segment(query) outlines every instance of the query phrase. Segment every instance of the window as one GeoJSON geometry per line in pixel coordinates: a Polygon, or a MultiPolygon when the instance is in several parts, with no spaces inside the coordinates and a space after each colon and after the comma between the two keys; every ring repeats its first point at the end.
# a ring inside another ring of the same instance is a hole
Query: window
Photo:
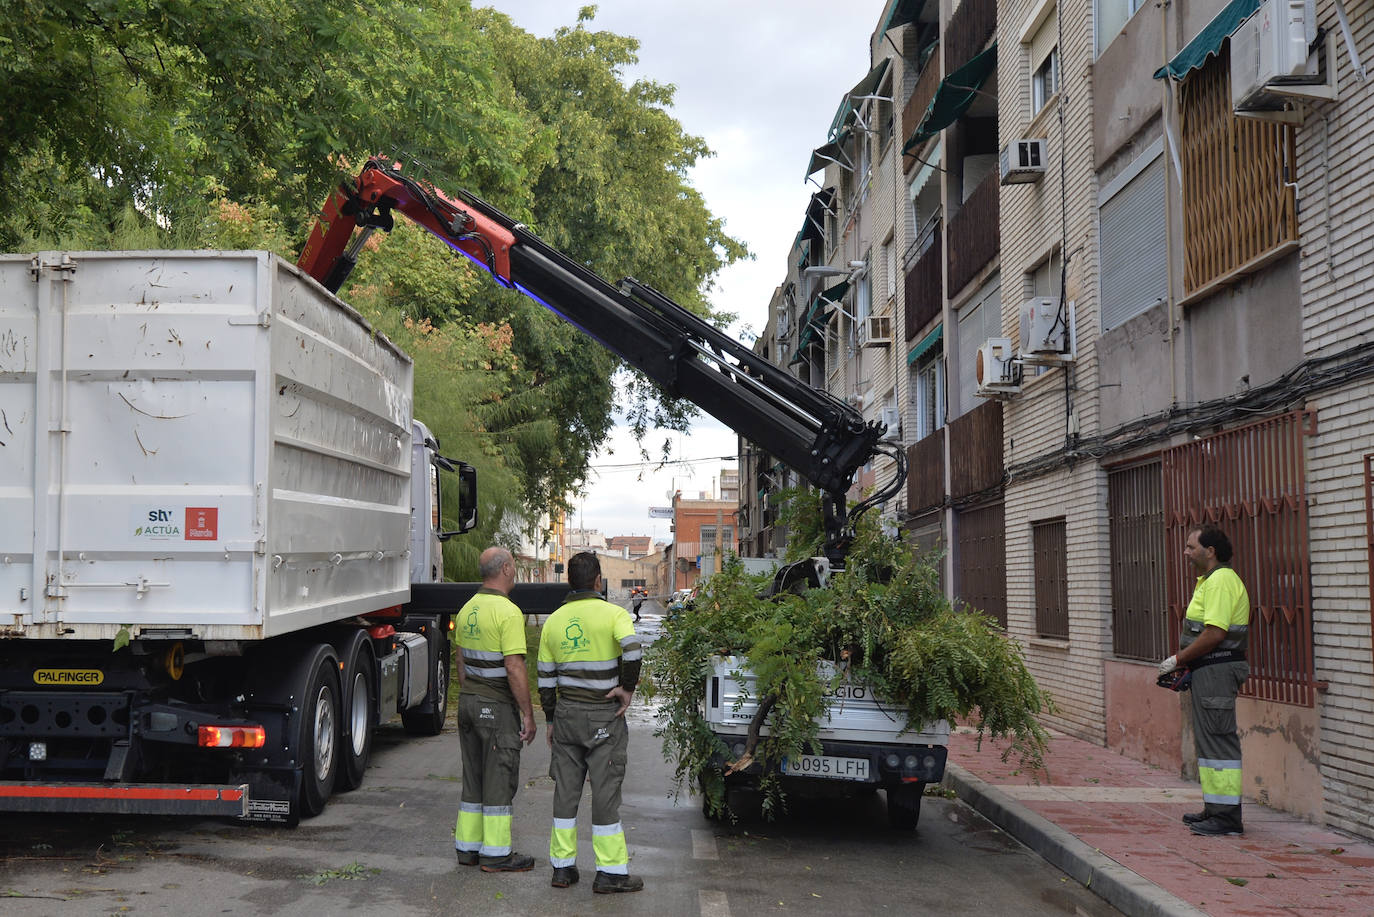
{"type": "Polygon", "coordinates": [[[1057,8],[1043,3],[1032,14],[1027,24],[1028,29],[1020,38],[1028,53],[1030,69],[1032,76],[1030,89],[1031,117],[1037,115],[1056,94],[1060,87],[1060,57],[1058,45],[1058,19],[1057,8]]]}
{"type": "Polygon", "coordinates": [[[1119,326],[1165,299],[1167,294],[1166,230],[1164,208],[1165,176],[1161,141],[1104,189],[1099,211],[1100,245],[1101,318],[1103,332],[1119,326]]]}
{"type": "Polygon", "coordinates": [[[855,321],[860,324],[866,321],[872,310],[872,273],[871,251],[865,254],[864,263],[869,266],[858,273],[855,279],[853,304],[855,321]]]}
{"type": "Polygon", "coordinates": [[[879,264],[881,291],[881,296],[884,303],[896,296],[896,273],[895,250],[893,237],[890,233],[881,246],[881,255],[879,264]]]}
{"type": "Polygon", "coordinates": [[[958,406],[957,417],[985,403],[974,394],[977,388],[976,369],[977,353],[982,344],[990,337],[1001,336],[1001,303],[999,282],[995,279],[972,300],[959,310],[957,331],[958,385],[957,398],[951,399],[958,406]]]}
{"type": "Polygon", "coordinates": [[[885,149],[888,142],[892,139],[894,127],[894,116],[892,68],[889,68],[889,73],[877,93],[880,97],[875,103],[876,108],[875,127],[878,132],[879,149],[885,149]]]}
{"type": "Polygon", "coordinates": [[[716,553],[718,548],[722,553],[733,549],[734,530],[732,526],[701,525],[700,530],[700,554],[707,555],[716,553]],[[717,536],[719,532],[719,545],[717,545],[717,536]]]}
{"type": "Polygon", "coordinates": [[[919,441],[945,425],[945,372],[942,347],[936,345],[912,366],[910,391],[915,411],[915,438],[919,441]]]}
{"type": "Polygon", "coordinates": [[[925,162],[918,170],[908,186],[908,197],[910,205],[906,215],[908,222],[908,238],[912,240],[906,257],[908,266],[912,260],[925,252],[933,243],[941,205],[939,171],[942,155],[942,146],[937,142],[925,162]]]}
{"type": "Polygon", "coordinates": [[[1295,126],[1235,116],[1231,103],[1229,43],[1200,69],[1191,73],[1182,83],[1179,102],[1179,128],[1185,256],[1184,287],[1185,297],[1244,269],[1257,270],[1260,256],[1284,246],[1296,246],[1298,235],[1295,191],[1291,183],[1296,181],[1295,126]]]}
{"type": "MultiPolygon", "coordinates": [[[[1051,297],[1059,299],[1062,282],[1062,262],[1057,250],[1025,275],[1023,287],[1027,298],[1051,297]]],[[[1039,376],[1049,371],[1051,367],[1040,365],[1028,365],[1023,367],[1023,377],[1027,379],[1039,376]]],[[[1024,325],[1025,317],[1023,313],[1018,318],[1019,335],[1018,344],[1024,346],[1029,334],[1029,329],[1024,325]]]]}
{"type": "Polygon", "coordinates": [[[1059,90],[1059,52],[1057,46],[1051,50],[1048,57],[1037,66],[1032,81],[1032,112],[1038,114],[1059,90]]]}
{"type": "Polygon", "coordinates": [[[1143,5],[1143,0],[1096,0],[1096,16],[1094,17],[1096,26],[1096,56],[1100,56],[1127,22],[1143,5]]]}
{"type": "Polygon", "coordinates": [[[1118,657],[1151,661],[1160,659],[1170,654],[1167,630],[1169,620],[1164,592],[1165,575],[1164,512],[1160,460],[1154,460],[1108,473],[1108,494],[1113,650],[1118,657]]]}
{"type": "Polygon", "coordinates": [[[1061,517],[1032,523],[1032,535],[1034,564],[1036,632],[1039,636],[1068,639],[1069,635],[1067,578],[1066,521],[1061,517]]]}
{"type": "Polygon", "coordinates": [[[840,346],[839,314],[837,310],[832,315],[830,320],[826,327],[825,358],[827,379],[829,383],[829,388],[833,391],[838,382],[838,376],[843,362],[840,346]]]}

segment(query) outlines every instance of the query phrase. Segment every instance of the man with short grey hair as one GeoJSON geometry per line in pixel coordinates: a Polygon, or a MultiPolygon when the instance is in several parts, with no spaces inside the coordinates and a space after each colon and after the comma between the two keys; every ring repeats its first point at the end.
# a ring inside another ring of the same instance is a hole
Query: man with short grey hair
{"type": "Polygon", "coordinates": [[[526,648],[523,613],[508,597],[515,580],[515,565],[511,553],[503,547],[489,547],[478,560],[483,585],[458,613],[456,627],[460,650],[457,671],[462,690],[458,712],[463,775],[461,802],[454,835],[458,860],[461,865],[479,865],[484,872],[524,872],[533,868],[533,858],[513,851],[511,838],[512,804],[518,786],[521,743],[530,744],[536,733],[525,662],[526,648]]]}

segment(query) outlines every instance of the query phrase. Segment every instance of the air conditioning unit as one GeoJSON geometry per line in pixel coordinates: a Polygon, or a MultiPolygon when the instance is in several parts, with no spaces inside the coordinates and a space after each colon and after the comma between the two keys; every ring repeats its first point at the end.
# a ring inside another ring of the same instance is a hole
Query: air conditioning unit
{"type": "Polygon", "coordinates": [[[1324,81],[1317,54],[1310,51],[1316,37],[1316,20],[1313,0],[1262,0],[1258,10],[1243,23],[1231,37],[1231,79],[1233,108],[1238,112],[1273,111],[1281,110],[1291,101],[1284,97],[1284,87],[1319,84],[1324,81]]]}
{"type": "Polygon", "coordinates": [[[1000,183],[1004,185],[1020,183],[1030,183],[1038,181],[1047,171],[1047,154],[1046,141],[1042,139],[1016,139],[1001,151],[999,163],[1000,183]]]}
{"type": "Polygon", "coordinates": [[[892,317],[888,315],[869,315],[860,328],[861,345],[866,346],[884,346],[890,344],[892,339],[892,317]]]}
{"type": "Polygon", "coordinates": [[[1023,345],[1021,356],[1024,363],[1036,365],[1059,365],[1074,361],[1076,354],[1076,339],[1074,302],[1063,303],[1062,311],[1059,297],[1036,297],[1023,302],[1020,312],[1023,345]]]}
{"type": "Polygon", "coordinates": [[[1020,361],[1015,356],[1011,339],[1004,337],[990,338],[981,345],[977,354],[976,373],[977,384],[976,394],[981,397],[1001,398],[1017,394],[1020,390],[1021,370],[1020,361]]]}

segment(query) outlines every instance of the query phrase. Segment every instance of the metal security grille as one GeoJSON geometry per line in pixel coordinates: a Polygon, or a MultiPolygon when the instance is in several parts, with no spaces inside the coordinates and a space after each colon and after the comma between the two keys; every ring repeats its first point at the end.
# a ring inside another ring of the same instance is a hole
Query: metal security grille
{"type": "Polygon", "coordinates": [[[959,511],[956,517],[956,597],[971,606],[995,617],[1005,629],[1007,622],[1004,504],[998,502],[987,506],[959,511]]]}
{"type": "Polygon", "coordinates": [[[1108,487],[1113,628],[1113,653],[1119,657],[1155,661],[1169,655],[1168,617],[1165,612],[1165,541],[1161,470],[1161,461],[1156,460],[1108,472],[1108,487]]]}
{"type": "Polygon", "coordinates": [[[1311,707],[1315,699],[1308,549],[1308,521],[1303,438],[1315,432],[1315,411],[1295,411],[1166,450],[1162,455],[1166,536],[1167,588],[1171,648],[1176,648],[1180,626],[1195,584],[1195,575],[1182,556],[1188,531],[1208,522],[1224,529],[1234,548],[1232,565],[1245,584],[1251,601],[1249,656],[1251,675],[1242,693],[1267,700],[1311,707]]]}
{"type": "Polygon", "coordinates": [[[1255,263],[1280,245],[1297,240],[1295,127],[1235,116],[1231,100],[1229,46],[1224,46],[1217,56],[1183,82],[1180,94],[1180,133],[1183,213],[1185,233],[1184,293],[1191,293],[1226,275],[1255,263]]]}
{"type": "Polygon", "coordinates": [[[1035,591],[1036,629],[1040,637],[1069,638],[1067,582],[1066,523],[1063,517],[1032,523],[1035,591]]]}

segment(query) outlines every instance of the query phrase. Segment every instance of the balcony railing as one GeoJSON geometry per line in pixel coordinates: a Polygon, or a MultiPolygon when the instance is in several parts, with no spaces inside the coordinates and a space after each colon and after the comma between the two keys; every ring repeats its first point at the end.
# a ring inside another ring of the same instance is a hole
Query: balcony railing
{"type": "Polygon", "coordinates": [[[1000,248],[1000,187],[998,173],[994,169],[981,183],[964,205],[949,221],[949,288],[952,296],[965,287],[997,254],[1000,248]]]}
{"type": "Polygon", "coordinates": [[[989,401],[949,423],[950,454],[959,456],[959,460],[951,465],[951,496],[956,500],[989,491],[1002,483],[1004,472],[1003,443],[1003,414],[1001,402],[989,401]]]}
{"type": "Polygon", "coordinates": [[[904,279],[905,301],[905,333],[908,341],[916,337],[927,324],[941,313],[943,305],[941,233],[938,225],[934,228],[932,244],[908,269],[904,279]]]}
{"type": "Polygon", "coordinates": [[[945,504],[944,482],[944,440],[946,428],[941,428],[908,447],[908,511],[914,515],[945,504]]]}
{"type": "Polygon", "coordinates": [[[966,63],[982,50],[995,30],[997,23],[996,0],[962,0],[952,15],[944,33],[945,45],[945,74],[951,73],[966,63]]]}

